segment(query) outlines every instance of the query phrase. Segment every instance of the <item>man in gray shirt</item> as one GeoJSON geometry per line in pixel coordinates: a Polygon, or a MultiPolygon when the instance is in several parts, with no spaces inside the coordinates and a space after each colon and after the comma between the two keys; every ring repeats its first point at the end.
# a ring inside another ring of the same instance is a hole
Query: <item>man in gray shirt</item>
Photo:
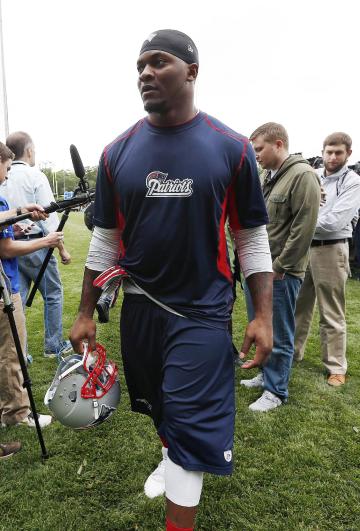
{"type": "Polygon", "coordinates": [[[328,384],[332,386],[340,386],[344,384],[347,370],[346,349],[345,286],[350,270],[348,240],[352,234],[352,220],[357,214],[360,204],[360,176],[348,168],[347,161],[351,154],[352,139],[345,133],[338,132],[330,134],[324,141],[322,153],[325,167],[318,170],[326,200],[320,207],[314,238],[311,245],[309,266],[299,296],[296,309],[295,360],[299,361],[303,359],[307,338],[310,330],[316,298],[318,302],[320,317],[320,336],[323,361],[328,373],[328,384]]]}

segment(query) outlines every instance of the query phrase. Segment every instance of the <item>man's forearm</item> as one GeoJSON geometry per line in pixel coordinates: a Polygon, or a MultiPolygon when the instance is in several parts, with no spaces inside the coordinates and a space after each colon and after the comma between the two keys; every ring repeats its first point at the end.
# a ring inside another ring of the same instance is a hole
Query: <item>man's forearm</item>
{"type": "Polygon", "coordinates": [[[270,319],[272,318],[272,304],[273,282],[273,273],[265,272],[251,274],[246,280],[247,284],[249,288],[254,308],[255,316],[270,319]]]}
{"type": "Polygon", "coordinates": [[[240,265],[243,275],[247,278],[255,273],[262,272],[273,272],[272,261],[267,231],[265,225],[258,226],[248,229],[241,229],[233,231],[233,235],[238,255],[240,265]]]}
{"type": "Polygon", "coordinates": [[[100,272],[89,269],[85,266],[83,281],[82,292],[80,304],[79,308],[79,312],[85,316],[92,318],[96,305],[98,299],[101,293],[101,289],[93,287],[93,283],[94,279],[100,274],[100,272]]]}
{"type": "Polygon", "coordinates": [[[61,254],[62,253],[66,250],[64,245],[63,242],[60,242],[57,246],[60,256],[61,254]]]}
{"type": "Polygon", "coordinates": [[[4,211],[1,211],[0,214],[0,221],[3,221],[9,218],[13,217],[17,215],[17,209],[15,208],[4,211]]]}
{"type": "Polygon", "coordinates": [[[3,258],[8,259],[19,257],[35,252],[45,247],[43,240],[43,237],[35,240],[24,241],[18,240],[13,240],[8,238],[1,241],[0,247],[0,253],[3,258]]]}

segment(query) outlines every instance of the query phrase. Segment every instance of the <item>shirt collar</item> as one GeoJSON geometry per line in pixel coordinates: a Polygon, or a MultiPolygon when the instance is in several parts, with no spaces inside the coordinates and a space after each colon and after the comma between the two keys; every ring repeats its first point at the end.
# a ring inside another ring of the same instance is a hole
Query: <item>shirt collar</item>
{"type": "Polygon", "coordinates": [[[322,172],[321,176],[323,179],[327,179],[329,178],[333,179],[337,179],[344,175],[344,173],[348,171],[348,167],[349,166],[345,165],[336,172],[329,175],[325,175],[325,168],[322,168],[322,172]]]}
{"type": "Polygon", "coordinates": [[[21,165],[19,164],[29,166],[29,164],[24,161],[19,160],[15,160],[12,162],[12,166],[15,165],[21,165]]]}

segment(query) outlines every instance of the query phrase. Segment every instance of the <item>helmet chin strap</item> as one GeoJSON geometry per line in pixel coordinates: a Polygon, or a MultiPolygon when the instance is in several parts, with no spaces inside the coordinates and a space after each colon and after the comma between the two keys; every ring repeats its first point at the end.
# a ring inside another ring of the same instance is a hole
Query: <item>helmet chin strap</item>
{"type": "Polygon", "coordinates": [[[59,380],[61,380],[65,377],[70,373],[72,372],[83,365],[83,363],[84,359],[81,359],[76,363],[72,365],[66,370],[61,374],[59,376],[59,380]]]}
{"type": "Polygon", "coordinates": [[[99,417],[99,405],[98,401],[94,399],[93,401],[94,413],[94,417],[95,421],[97,421],[99,417]]]}

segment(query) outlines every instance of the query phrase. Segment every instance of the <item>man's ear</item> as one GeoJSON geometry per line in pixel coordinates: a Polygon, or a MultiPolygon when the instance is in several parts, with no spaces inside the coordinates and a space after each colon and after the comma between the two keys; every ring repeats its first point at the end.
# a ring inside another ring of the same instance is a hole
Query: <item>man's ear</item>
{"type": "Polygon", "coordinates": [[[187,81],[192,82],[193,82],[196,80],[198,73],[198,65],[195,63],[188,65],[188,72],[187,81]]]}
{"type": "Polygon", "coordinates": [[[32,146],[30,146],[25,149],[26,158],[30,160],[32,156],[33,150],[32,146]]]}

